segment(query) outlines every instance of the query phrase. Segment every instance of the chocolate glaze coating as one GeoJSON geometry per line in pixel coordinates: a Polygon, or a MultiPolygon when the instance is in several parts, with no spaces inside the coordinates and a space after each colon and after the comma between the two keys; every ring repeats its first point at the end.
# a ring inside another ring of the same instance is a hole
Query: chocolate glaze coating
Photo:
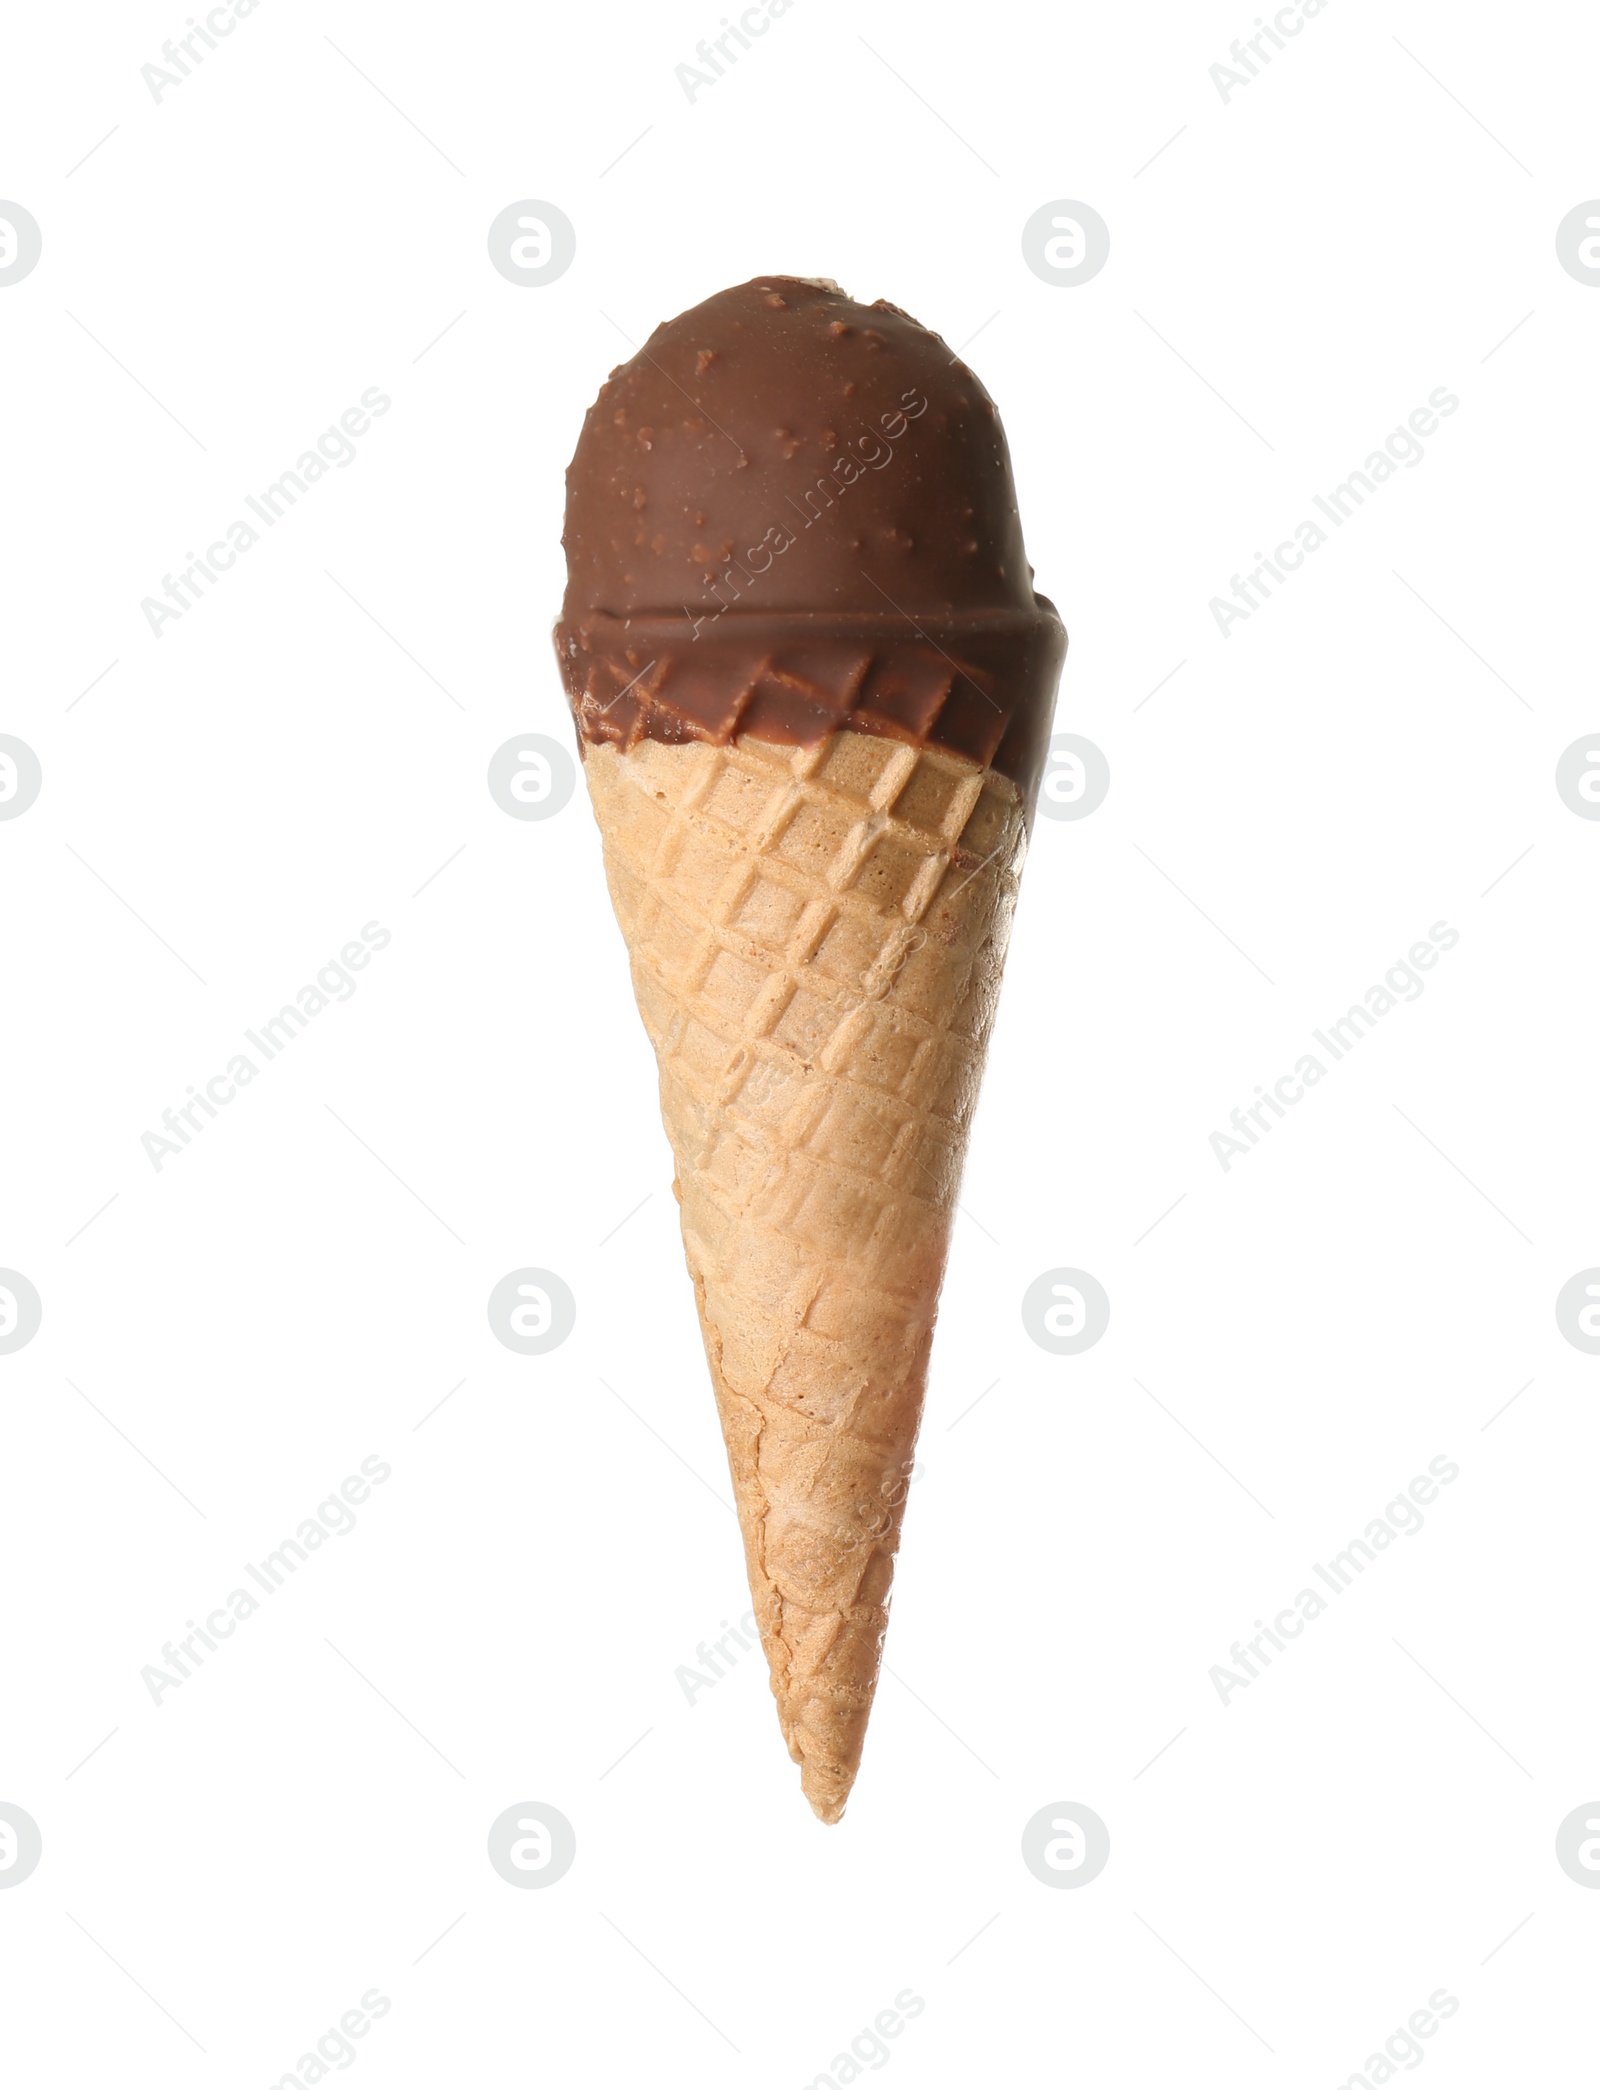
{"type": "Polygon", "coordinates": [[[640,737],[725,740],[737,732],[789,743],[818,740],[839,726],[951,748],[1012,775],[1031,802],[1046,744],[1065,635],[1052,604],[1032,590],[1004,435],[993,400],[938,337],[886,302],[863,307],[832,287],[773,275],[724,291],[660,327],[635,357],[612,373],[587,416],[567,479],[568,587],[555,643],[581,739],[631,745],[640,737]]]}

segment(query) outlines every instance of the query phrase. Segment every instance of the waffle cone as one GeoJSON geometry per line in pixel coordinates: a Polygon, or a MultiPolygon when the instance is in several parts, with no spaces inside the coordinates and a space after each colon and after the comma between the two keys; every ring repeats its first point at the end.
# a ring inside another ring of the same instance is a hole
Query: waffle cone
{"type": "Polygon", "coordinates": [[[730,1463],[752,1594],[784,1736],[817,1816],[838,1821],[855,1778],[877,1679],[889,1596],[961,1166],[999,982],[1025,840],[1024,805],[1012,781],[958,755],[843,729],[817,745],[796,747],[756,740],[588,746],[585,768],[641,1015],[658,1057],[663,1120],[674,1151],[683,1235],[730,1463]]]}

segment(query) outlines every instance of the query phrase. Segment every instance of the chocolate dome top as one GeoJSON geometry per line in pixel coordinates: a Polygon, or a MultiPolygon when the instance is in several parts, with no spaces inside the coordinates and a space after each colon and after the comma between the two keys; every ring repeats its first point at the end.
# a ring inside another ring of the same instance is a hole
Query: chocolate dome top
{"type": "Polygon", "coordinates": [[[763,612],[839,610],[947,616],[968,610],[1034,607],[1006,442],[995,405],[982,385],[937,336],[885,301],[862,306],[831,285],[770,275],[724,291],[656,329],[641,351],[611,374],[588,413],[568,477],[566,621],[596,610],[618,616],[713,612],[736,598],[716,580],[731,565],[738,607],[763,612]],[[793,541],[756,572],[751,565],[786,535],[793,541]]]}
{"type": "Polygon", "coordinates": [[[581,740],[631,747],[640,739],[726,741],[739,734],[790,743],[815,741],[841,727],[950,749],[1014,777],[1030,800],[1042,762],[1065,637],[1052,604],[1032,590],[1004,433],[990,395],[939,337],[890,304],[859,305],[831,283],[773,275],[722,292],[658,328],[634,358],[613,371],[587,415],[567,478],[568,585],[555,645],[581,740]]]}

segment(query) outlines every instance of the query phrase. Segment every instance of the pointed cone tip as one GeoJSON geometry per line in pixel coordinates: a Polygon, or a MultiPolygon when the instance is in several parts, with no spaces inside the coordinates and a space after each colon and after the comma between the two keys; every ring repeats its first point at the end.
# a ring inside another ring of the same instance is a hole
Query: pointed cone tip
{"type": "Polygon", "coordinates": [[[816,1817],[826,1825],[836,1825],[841,1820],[850,1796],[851,1781],[812,1772],[810,1765],[802,1765],[802,1790],[816,1817]]]}

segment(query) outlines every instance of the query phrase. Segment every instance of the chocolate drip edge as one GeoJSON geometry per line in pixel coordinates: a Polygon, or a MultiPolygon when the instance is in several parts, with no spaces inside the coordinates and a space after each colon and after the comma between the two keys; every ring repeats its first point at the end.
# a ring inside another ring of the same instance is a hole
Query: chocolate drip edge
{"type": "Polygon", "coordinates": [[[1055,693],[1068,638],[1053,605],[1041,595],[1030,609],[1001,607],[915,617],[864,612],[725,613],[717,618],[589,614],[578,623],[558,622],[553,637],[580,744],[611,744],[625,751],[646,738],[671,743],[700,740],[723,746],[740,734],[784,745],[813,744],[842,728],[948,750],[1011,778],[1031,811],[1048,744],[1055,693]]]}

